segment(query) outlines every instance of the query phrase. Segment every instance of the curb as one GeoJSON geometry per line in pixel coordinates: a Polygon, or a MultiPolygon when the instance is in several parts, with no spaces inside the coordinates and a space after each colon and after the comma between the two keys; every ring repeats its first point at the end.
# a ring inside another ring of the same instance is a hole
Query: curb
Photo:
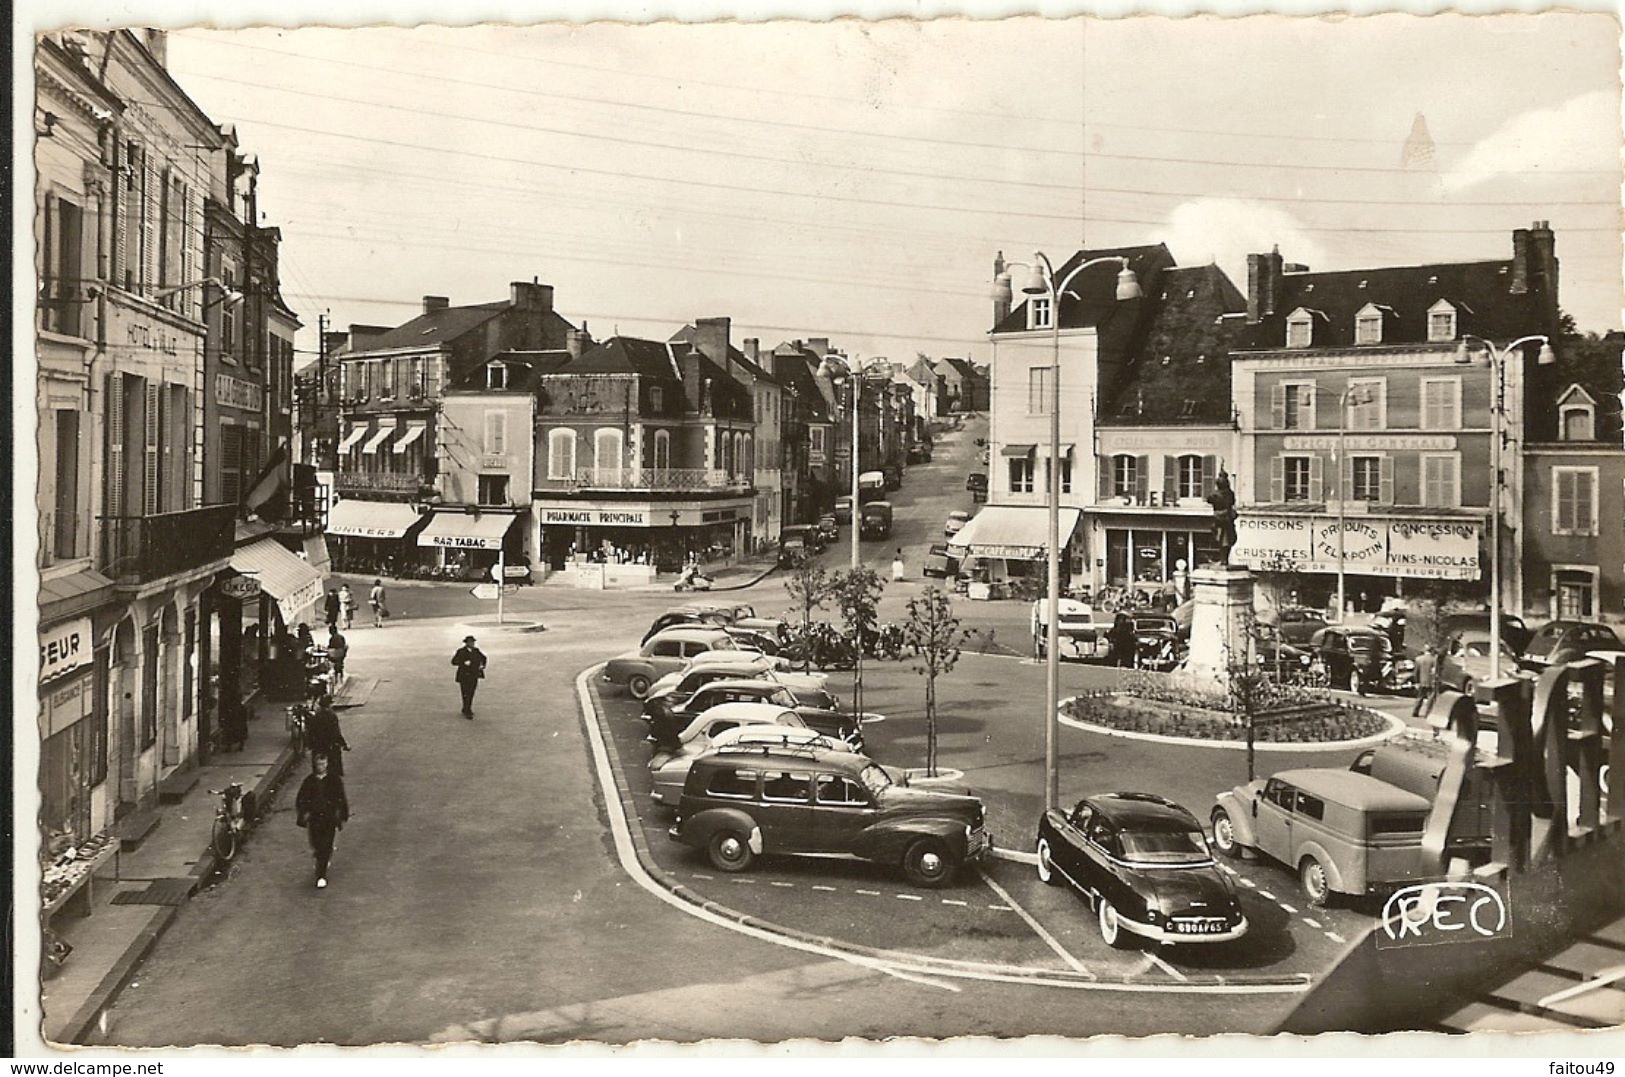
{"type": "Polygon", "coordinates": [[[679,882],[653,860],[641,822],[636,826],[635,798],[627,788],[618,748],[605,729],[601,710],[595,703],[595,675],[604,665],[600,662],[578,673],[576,684],[583,724],[593,723],[608,760],[610,778],[637,865],[649,882],[702,913],[751,932],[782,938],[800,947],[889,972],[895,970],[1027,985],[1130,992],[1183,993],[1279,993],[1308,991],[1312,978],[1302,974],[1234,978],[1217,975],[1175,983],[1144,981],[1121,976],[1100,976],[1064,970],[1037,970],[981,962],[959,961],[869,947],[795,929],[741,912],[697,892],[679,882]]]}
{"type": "MultiPolygon", "coordinates": [[[[101,1016],[116,1000],[160,939],[178,917],[185,905],[160,907],[75,1013],[64,1030],[62,1043],[84,1045],[101,1016]]],[[[294,761],[293,750],[285,745],[277,759],[253,789],[256,805],[263,804],[285,778],[294,761]]],[[[192,895],[214,875],[217,865],[213,848],[207,844],[190,873],[197,879],[191,890],[192,895]]]]}
{"type": "Polygon", "coordinates": [[[546,631],[546,626],[541,621],[510,619],[505,618],[503,624],[498,624],[494,619],[460,622],[456,630],[461,630],[518,633],[532,633],[546,631]]]}
{"type": "MultiPolygon", "coordinates": [[[[1373,747],[1401,735],[1408,727],[1403,720],[1376,710],[1370,710],[1388,723],[1388,730],[1358,739],[1307,743],[1255,740],[1254,749],[1260,751],[1292,753],[1336,752],[1373,747]]],[[[1246,750],[1246,740],[1225,740],[1184,737],[1120,730],[1091,723],[1060,713],[1056,718],[1060,724],[1079,730],[1115,738],[1189,747],[1231,750],[1246,750]]],[[[1074,700],[1075,696],[1061,701],[1062,706],[1074,700]]]]}

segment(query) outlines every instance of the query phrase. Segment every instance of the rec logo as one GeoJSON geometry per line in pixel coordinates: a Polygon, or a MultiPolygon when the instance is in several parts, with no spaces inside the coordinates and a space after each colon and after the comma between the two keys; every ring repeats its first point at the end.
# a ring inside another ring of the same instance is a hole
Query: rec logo
{"type": "Polygon", "coordinates": [[[1435,880],[1406,885],[1392,893],[1385,902],[1375,939],[1379,950],[1406,946],[1482,941],[1511,938],[1512,923],[1507,899],[1500,891],[1487,883],[1463,880],[1435,880]]]}

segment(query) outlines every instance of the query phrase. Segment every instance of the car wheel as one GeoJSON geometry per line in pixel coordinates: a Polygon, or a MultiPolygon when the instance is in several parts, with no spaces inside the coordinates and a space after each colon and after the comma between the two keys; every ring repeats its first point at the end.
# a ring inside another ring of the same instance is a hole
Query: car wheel
{"type": "Polygon", "coordinates": [[[1309,904],[1318,908],[1324,907],[1330,902],[1331,890],[1325,869],[1319,861],[1312,857],[1306,857],[1300,868],[1300,878],[1302,889],[1309,904]]]}
{"type": "Polygon", "coordinates": [[[635,674],[628,679],[628,690],[633,698],[641,700],[647,696],[651,687],[651,680],[648,676],[641,674],[635,674]]]}
{"type": "Polygon", "coordinates": [[[1050,845],[1047,839],[1039,839],[1036,852],[1037,856],[1037,876],[1042,883],[1053,886],[1059,886],[1062,882],[1059,872],[1055,868],[1052,861],[1050,845]]]}
{"type": "Polygon", "coordinates": [[[1234,824],[1227,811],[1219,807],[1213,813],[1211,819],[1215,846],[1223,856],[1236,859],[1241,856],[1242,847],[1236,840],[1234,824]]]}
{"type": "Polygon", "coordinates": [[[750,848],[748,835],[735,828],[722,828],[715,832],[708,843],[707,848],[710,861],[717,870],[730,873],[742,872],[748,869],[756,856],[750,848]]]}
{"type": "Polygon", "coordinates": [[[947,847],[940,839],[927,838],[916,841],[905,852],[902,866],[906,878],[913,884],[927,888],[938,888],[950,882],[958,865],[947,847]]]}
{"type": "Polygon", "coordinates": [[[1473,699],[1476,686],[1475,681],[1470,677],[1465,677],[1461,684],[1461,693],[1473,699]]]}
{"type": "Polygon", "coordinates": [[[1127,947],[1130,943],[1129,934],[1122,926],[1117,912],[1111,902],[1102,897],[1099,901],[1098,921],[1102,940],[1110,947],[1119,949],[1127,947]]]}

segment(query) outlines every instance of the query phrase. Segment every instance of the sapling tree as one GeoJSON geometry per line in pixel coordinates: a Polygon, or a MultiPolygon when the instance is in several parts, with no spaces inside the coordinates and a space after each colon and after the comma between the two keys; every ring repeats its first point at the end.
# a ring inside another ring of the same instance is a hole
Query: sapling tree
{"type": "Polygon", "coordinates": [[[834,594],[832,576],[823,566],[804,553],[798,553],[784,584],[792,602],[792,610],[800,615],[803,672],[809,672],[812,657],[811,626],[813,611],[823,609],[834,594]]]}
{"type": "Polygon", "coordinates": [[[904,630],[906,644],[916,656],[915,671],[925,677],[927,736],[926,770],[929,777],[937,775],[938,747],[936,681],[938,677],[952,671],[969,636],[954,613],[950,598],[937,588],[928,588],[921,596],[909,599],[904,630]]]}
{"type": "Polygon", "coordinates": [[[851,643],[854,663],[853,702],[854,714],[863,714],[862,690],[864,643],[873,636],[878,618],[878,604],[884,589],[884,582],[874,570],[864,566],[835,574],[831,579],[832,599],[846,627],[851,643]]]}

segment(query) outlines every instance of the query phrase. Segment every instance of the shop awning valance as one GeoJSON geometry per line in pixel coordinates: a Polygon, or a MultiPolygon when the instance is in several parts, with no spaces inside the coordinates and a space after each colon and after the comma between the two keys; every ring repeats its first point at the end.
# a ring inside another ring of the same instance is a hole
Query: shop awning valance
{"type": "Polygon", "coordinates": [[[1010,443],[1003,446],[1000,454],[1005,457],[1021,457],[1032,456],[1037,446],[1031,443],[1010,443]]]}
{"type": "Polygon", "coordinates": [[[292,627],[308,615],[323,593],[323,576],[306,562],[280,545],[274,538],[260,538],[236,549],[231,560],[231,569],[255,579],[264,591],[275,599],[285,624],[292,627]]]}
{"type": "Polygon", "coordinates": [[[427,425],[421,424],[408,425],[403,436],[392,445],[393,452],[398,454],[403,452],[424,434],[427,425]]]}
{"type": "MultiPolygon", "coordinates": [[[[961,558],[967,556],[1021,560],[1035,560],[1043,557],[1047,545],[1048,523],[1047,509],[1043,507],[1011,506],[988,506],[978,514],[947,542],[951,551],[957,551],[961,558]]],[[[1078,508],[1061,507],[1059,520],[1061,543],[1063,550],[1077,525],[1081,514],[1078,508]]]]}
{"type": "Polygon", "coordinates": [[[399,539],[423,518],[411,505],[398,502],[376,502],[353,500],[343,500],[333,504],[329,510],[326,534],[348,537],[399,539]]]}
{"type": "Polygon", "coordinates": [[[381,427],[375,431],[362,448],[362,454],[371,454],[376,452],[379,447],[396,429],[393,425],[381,427]]]}
{"type": "Polygon", "coordinates": [[[418,537],[418,545],[422,547],[437,547],[494,550],[500,549],[505,535],[518,519],[517,515],[485,513],[474,515],[453,511],[449,512],[436,512],[428,525],[418,537]]]}
{"type": "Polygon", "coordinates": [[[336,451],[341,455],[351,450],[366,434],[368,428],[363,425],[353,427],[339,444],[336,451]]]}

